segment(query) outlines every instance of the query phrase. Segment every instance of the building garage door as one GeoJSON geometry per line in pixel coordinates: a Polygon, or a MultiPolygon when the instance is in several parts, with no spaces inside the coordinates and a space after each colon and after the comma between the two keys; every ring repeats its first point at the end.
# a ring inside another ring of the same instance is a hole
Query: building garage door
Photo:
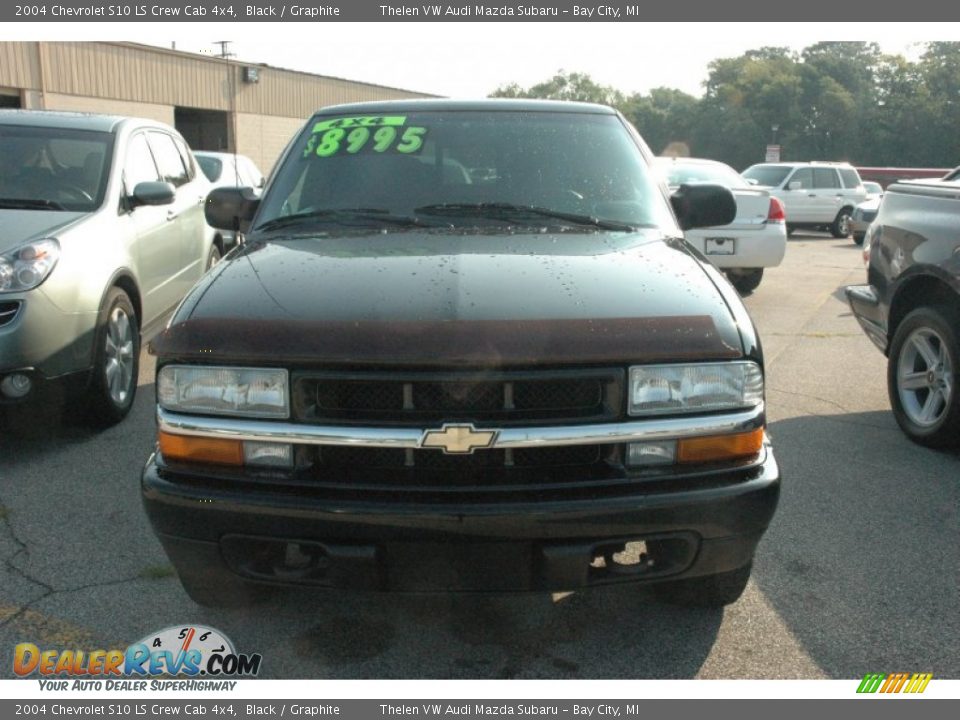
{"type": "Polygon", "coordinates": [[[228,113],[224,111],[206,110],[191,108],[175,107],[174,112],[175,127],[183,135],[192,150],[221,151],[230,150],[230,141],[228,127],[228,113]]]}

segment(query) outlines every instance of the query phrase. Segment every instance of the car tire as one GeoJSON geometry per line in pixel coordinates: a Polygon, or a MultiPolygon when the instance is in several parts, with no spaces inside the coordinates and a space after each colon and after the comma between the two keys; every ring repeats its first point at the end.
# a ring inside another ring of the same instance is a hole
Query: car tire
{"type": "Polygon", "coordinates": [[[960,341],[957,336],[960,325],[960,312],[956,307],[941,305],[914,309],[902,320],[896,330],[890,346],[887,377],[889,397],[896,421],[907,436],[916,443],[935,448],[960,447],[960,389],[957,381],[960,376],[960,341]]]}
{"type": "Polygon", "coordinates": [[[206,261],[205,271],[208,271],[214,267],[220,260],[222,256],[219,246],[215,243],[210,246],[211,247],[207,257],[207,263],[206,261]]]}
{"type": "Polygon", "coordinates": [[[751,294],[759,285],[762,279],[764,271],[762,267],[748,270],[741,270],[729,275],[730,282],[742,296],[751,294]]]}
{"type": "Polygon", "coordinates": [[[861,246],[865,239],[865,233],[861,232],[853,232],[853,240],[856,245],[861,246]]]}
{"type": "Polygon", "coordinates": [[[791,237],[796,231],[796,227],[793,225],[788,223],[786,226],[786,232],[788,237],[791,237]]]}
{"type": "Polygon", "coordinates": [[[741,597],[748,583],[752,567],[752,563],[735,570],[701,577],[697,577],[660,583],[654,586],[654,591],[657,597],[666,603],[691,607],[720,608],[735,602],[741,597]]]}
{"type": "Polygon", "coordinates": [[[97,324],[93,373],[85,399],[86,414],[93,423],[104,427],[118,423],[128,414],[133,404],[137,387],[139,365],[140,337],[137,315],[128,295],[122,289],[115,287],[108,292],[105,303],[97,324]]]}
{"type": "Polygon", "coordinates": [[[838,213],[832,224],[830,225],[829,230],[833,237],[839,239],[849,237],[850,233],[850,224],[852,217],[851,212],[849,208],[843,208],[838,213]]]}

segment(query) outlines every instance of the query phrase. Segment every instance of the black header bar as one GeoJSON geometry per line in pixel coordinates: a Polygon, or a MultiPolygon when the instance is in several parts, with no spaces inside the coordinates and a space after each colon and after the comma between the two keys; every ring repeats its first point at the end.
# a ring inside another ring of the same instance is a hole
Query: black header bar
{"type": "MultiPolygon", "coordinates": [[[[768,0],[687,0],[683,2],[665,2],[661,0],[610,0],[606,2],[551,0],[472,2],[401,2],[394,0],[252,0],[244,3],[227,0],[151,0],[131,2],[124,0],[25,0],[0,6],[0,21],[5,22],[243,22],[365,22],[661,22],[665,21],[756,22],[758,45],[777,45],[780,38],[790,36],[789,23],[828,20],[832,22],[923,21],[942,22],[960,20],[960,4],[936,0],[913,0],[909,3],[890,0],[807,0],[801,3],[772,3],[768,0]]],[[[726,34],[721,25],[717,27],[718,38],[726,34]]]]}

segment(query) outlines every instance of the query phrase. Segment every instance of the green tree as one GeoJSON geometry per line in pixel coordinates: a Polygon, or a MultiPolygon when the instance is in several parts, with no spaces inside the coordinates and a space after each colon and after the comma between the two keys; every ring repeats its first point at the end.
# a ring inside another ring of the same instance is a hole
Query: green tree
{"type": "Polygon", "coordinates": [[[724,161],[739,169],[763,160],[764,147],[775,138],[784,148],[784,160],[847,160],[860,165],[951,167],[960,163],[960,67],[960,42],[927,42],[918,61],[882,53],[875,42],[820,42],[797,53],[784,47],[762,47],[732,58],[718,58],[709,64],[703,96],[699,98],[665,86],[627,97],[619,90],[596,83],[589,75],[561,70],[554,77],[525,89],[515,84],[500,87],[494,97],[522,97],[597,102],[617,107],[634,123],[655,153],[675,144],[687,146],[691,155],[724,161]]]}
{"type": "Polygon", "coordinates": [[[515,83],[502,86],[492,93],[490,97],[515,98],[530,98],[586,102],[610,105],[618,107],[624,104],[625,99],[623,94],[614,88],[596,83],[587,73],[568,73],[562,69],[550,79],[525,89],[515,83]]]}
{"type": "Polygon", "coordinates": [[[712,61],[698,120],[699,154],[720,159],[738,168],[763,160],[763,148],[775,135],[789,147],[790,139],[800,132],[800,115],[798,111],[802,89],[802,82],[796,55],[784,48],[770,47],[748,52],[739,57],[712,61]]]}
{"type": "Polygon", "coordinates": [[[622,109],[623,113],[635,126],[655,153],[662,154],[667,147],[674,143],[680,143],[690,147],[693,141],[698,107],[700,100],[680,90],[662,87],[651,90],[648,95],[638,94],[629,97],[622,109]]]}

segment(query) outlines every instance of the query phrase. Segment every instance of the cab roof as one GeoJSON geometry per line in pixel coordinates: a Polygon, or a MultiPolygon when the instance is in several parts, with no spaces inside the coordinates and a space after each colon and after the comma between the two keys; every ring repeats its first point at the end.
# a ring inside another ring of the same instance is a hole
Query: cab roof
{"type": "Polygon", "coordinates": [[[85,130],[105,132],[115,132],[125,121],[133,121],[146,126],[152,126],[163,127],[160,123],[145,119],[122,116],[87,113],[55,111],[13,109],[1,109],[0,114],[0,125],[9,125],[58,128],[76,130],[85,130]]]}
{"type": "Polygon", "coordinates": [[[434,111],[513,112],[538,112],[577,113],[615,115],[616,111],[608,106],[588,103],[547,100],[512,99],[457,100],[443,99],[408,99],[344,104],[325,107],[318,110],[317,115],[353,113],[370,113],[379,114],[399,112],[434,111]]]}

